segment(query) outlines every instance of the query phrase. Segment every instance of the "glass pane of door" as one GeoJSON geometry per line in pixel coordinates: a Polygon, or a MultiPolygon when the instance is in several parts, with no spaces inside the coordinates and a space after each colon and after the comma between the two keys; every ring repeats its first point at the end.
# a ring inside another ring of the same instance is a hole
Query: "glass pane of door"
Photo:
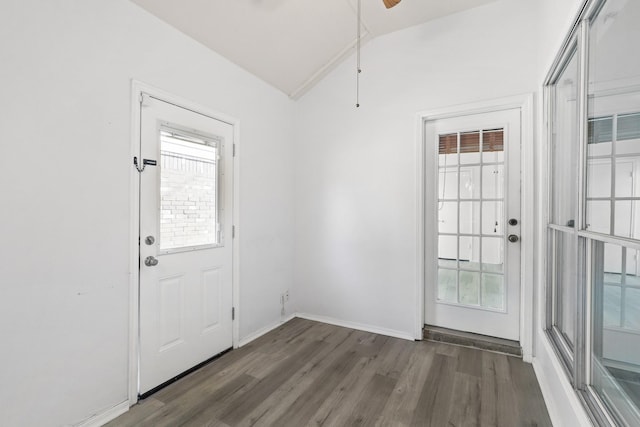
{"type": "Polygon", "coordinates": [[[442,134],[438,136],[438,234],[438,301],[499,311],[504,311],[506,307],[506,293],[504,273],[505,218],[504,177],[504,128],[442,134]]]}
{"type": "Polygon", "coordinates": [[[160,198],[160,250],[172,250],[203,246],[219,245],[219,231],[217,216],[217,173],[218,147],[216,141],[172,129],[165,128],[160,131],[160,157],[161,161],[160,198]]]}

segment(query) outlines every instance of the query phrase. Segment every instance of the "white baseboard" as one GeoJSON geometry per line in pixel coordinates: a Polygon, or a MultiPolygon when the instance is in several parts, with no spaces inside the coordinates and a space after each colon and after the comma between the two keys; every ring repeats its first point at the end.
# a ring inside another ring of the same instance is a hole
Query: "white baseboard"
{"type": "Polygon", "coordinates": [[[315,315],[304,313],[297,313],[295,317],[306,319],[348,328],[364,331],[378,334],[403,339],[413,341],[415,340],[412,334],[402,331],[393,330],[370,325],[346,321],[328,317],[315,315]]]}
{"type": "Polygon", "coordinates": [[[98,427],[102,426],[112,420],[123,414],[129,410],[129,401],[127,400],[99,414],[96,414],[85,420],[75,425],[77,427],[98,427]]]}
{"type": "Polygon", "coordinates": [[[537,346],[538,349],[532,363],[550,418],[554,426],[591,426],[593,425],[569,381],[559,360],[546,336],[541,336],[539,340],[542,345],[537,346]]]}
{"type": "Polygon", "coordinates": [[[258,330],[239,340],[237,347],[241,347],[262,336],[275,329],[285,323],[297,316],[293,313],[281,320],[258,330]]]}

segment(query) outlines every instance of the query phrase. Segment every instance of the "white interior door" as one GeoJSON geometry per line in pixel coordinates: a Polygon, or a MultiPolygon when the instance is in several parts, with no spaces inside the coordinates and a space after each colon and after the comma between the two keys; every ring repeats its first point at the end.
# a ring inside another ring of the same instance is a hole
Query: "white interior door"
{"type": "Polygon", "coordinates": [[[520,110],[508,110],[429,121],[425,125],[425,165],[427,170],[425,188],[426,214],[425,235],[425,323],[432,325],[519,341],[520,317],[520,110]]]}
{"type": "Polygon", "coordinates": [[[142,101],[140,157],[148,163],[140,174],[140,368],[139,394],[143,394],[232,346],[232,209],[233,126],[226,123],[157,99],[145,94],[142,101]]]}

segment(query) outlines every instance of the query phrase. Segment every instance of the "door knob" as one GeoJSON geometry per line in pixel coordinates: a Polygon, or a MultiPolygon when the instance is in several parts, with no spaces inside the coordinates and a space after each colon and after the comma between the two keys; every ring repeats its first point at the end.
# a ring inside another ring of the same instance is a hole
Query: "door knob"
{"type": "Polygon", "coordinates": [[[155,266],[157,265],[159,261],[154,257],[152,256],[147,256],[144,261],[145,265],[151,267],[151,266],[155,266]]]}
{"type": "Polygon", "coordinates": [[[514,243],[519,241],[519,237],[517,235],[513,234],[512,234],[508,236],[508,240],[513,243],[514,243]]]}

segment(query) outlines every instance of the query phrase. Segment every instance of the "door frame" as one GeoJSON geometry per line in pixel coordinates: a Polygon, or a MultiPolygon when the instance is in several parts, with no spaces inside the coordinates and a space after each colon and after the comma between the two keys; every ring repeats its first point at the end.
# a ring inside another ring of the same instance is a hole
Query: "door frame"
{"type": "Polygon", "coordinates": [[[416,287],[415,291],[416,301],[415,339],[422,339],[422,331],[424,326],[425,294],[425,259],[426,251],[425,232],[428,231],[425,226],[426,215],[424,190],[426,173],[425,162],[425,125],[427,121],[450,118],[467,115],[493,112],[512,109],[520,109],[521,113],[521,245],[520,302],[520,343],[522,347],[524,361],[531,363],[533,355],[534,319],[534,287],[535,257],[534,246],[536,213],[534,202],[535,198],[535,162],[522,159],[534,159],[534,93],[513,96],[466,104],[444,107],[417,113],[416,127],[416,209],[416,238],[417,258],[416,287]]]}
{"type": "Polygon", "coordinates": [[[146,93],[158,99],[226,123],[233,127],[233,141],[234,147],[232,184],[233,192],[232,215],[235,234],[230,240],[232,247],[232,305],[235,310],[235,318],[232,322],[232,344],[234,349],[238,347],[239,337],[239,319],[240,315],[239,286],[240,273],[239,258],[239,176],[240,170],[239,151],[239,120],[165,91],[140,81],[131,79],[131,123],[130,156],[127,161],[130,166],[130,236],[129,289],[129,344],[128,395],[129,407],[138,403],[139,364],[139,315],[140,309],[139,302],[139,246],[138,242],[140,209],[139,202],[139,174],[133,164],[133,157],[139,155],[141,109],[139,101],[142,93],[146,93]]]}

